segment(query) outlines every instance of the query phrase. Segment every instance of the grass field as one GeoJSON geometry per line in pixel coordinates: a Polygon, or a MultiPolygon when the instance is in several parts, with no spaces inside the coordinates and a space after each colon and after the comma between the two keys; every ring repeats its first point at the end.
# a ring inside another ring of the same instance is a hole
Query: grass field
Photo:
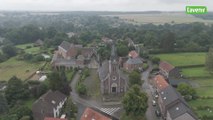
{"type": "Polygon", "coordinates": [[[194,53],[179,53],[165,54],[161,54],[153,55],[160,58],[161,60],[166,61],[170,63],[175,66],[180,66],[195,65],[203,64],[205,63],[205,59],[206,53],[202,52],[198,52],[194,53]]]}
{"type": "Polygon", "coordinates": [[[185,76],[190,77],[213,77],[213,75],[212,75],[207,71],[205,67],[197,67],[193,68],[184,68],[180,70],[182,70],[182,74],[185,76]]]}
{"type": "Polygon", "coordinates": [[[44,64],[43,62],[39,63],[29,63],[24,61],[20,61],[16,60],[16,58],[14,57],[2,63],[0,63],[0,81],[5,80],[7,81],[8,80],[13,76],[15,75],[23,80],[30,76],[31,74],[37,70],[44,64]]]}
{"type": "Polygon", "coordinates": [[[153,14],[126,14],[110,15],[102,15],[104,16],[117,17],[131,23],[148,24],[148,23],[159,24],[171,23],[173,20],[175,24],[184,23],[201,22],[209,24],[212,24],[213,22],[212,20],[204,20],[200,18],[195,17],[191,15],[188,15],[184,13],[180,12],[172,12],[174,13],[168,12],[163,12],[165,13],[153,14]]]}
{"type": "Polygon", "coordinates": [[[85,79],[84,83],[87,87],[87,91],[88,95],[95,99],[100,97],[101,93],[100,92],[100,82],[97,72],[97,70],[91,70],[90,72],[90,76],[89,77],[85,79]]]}
{"type": "Polygon", "coordinates": [[[205,116],[203,115],[209,116],[213,116],[213,108],[212,110],[213,106],[213,100],[211,99],[198,99],[194,101],[190,101],[189,104],[191,107],[192,105],[194,109],[195,108],[202,106],[207,106],[212,107],[210,109],[198,110],[198,109],[194,111],[199,115],[197,116],[205,116]]]}
{"type": "Polygon", "coordinates": [[[33,43],[29,43],[31,44],[27,44],[17,45],[16,47],[24,50],[26,53],[35,54],[40,52],[40,47],[35,47],[34,48],[33,43]],[[27,48],[29,46],[32,48],[27,48]]]}

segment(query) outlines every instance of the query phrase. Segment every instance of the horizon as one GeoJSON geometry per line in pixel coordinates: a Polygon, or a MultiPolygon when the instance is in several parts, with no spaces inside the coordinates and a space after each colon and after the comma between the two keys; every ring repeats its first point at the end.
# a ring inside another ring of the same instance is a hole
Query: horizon
{"type": "Polygon", "coordinates": [[[154,0],[150,1],[144,0],[137,1],[139,0],[80,0],[82,1],[76,0],[44,0],[46,1],[40,0],[21,0],[23,1],[17,0],[10,1],[6,0],[0,0],[1,2],[0,7],[0,11],[117,11],[148,11],[185,11],[185,7],[188,6],[206,6],[208,9],[208,11],[213,11],[213,1],[205,0],[195,0],[191,1],[187,0],[188,1],[174,0],[154,0]]]}

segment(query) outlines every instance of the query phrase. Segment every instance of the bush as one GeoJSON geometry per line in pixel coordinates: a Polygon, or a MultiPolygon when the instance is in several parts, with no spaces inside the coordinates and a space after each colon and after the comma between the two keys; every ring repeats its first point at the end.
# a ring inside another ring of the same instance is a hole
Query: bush
{"type": "Polygon", "coordinates": [[[82,83],[78,83],[77,88],[77,92],[81,95],[86,95],[87,94],[87,90],[86,85],[85,85],[82,83]]]}
{"type": "Polygon", "coordinates": [[[44,61],[45,60],[43,56],[41,55],[37,55],[33,58],[32,62],[37,62],[44,61]]]}
{"type": "Polygon", "coordinates": [[[32,46],[26,46],[26,49],[32,48],[32,46]]]}
{"type": "Polygon", "coordinates": [[[152,57],[151,60],[153,64],[159,64],[160,60],[160,58],[156,57],[152,57]]]}

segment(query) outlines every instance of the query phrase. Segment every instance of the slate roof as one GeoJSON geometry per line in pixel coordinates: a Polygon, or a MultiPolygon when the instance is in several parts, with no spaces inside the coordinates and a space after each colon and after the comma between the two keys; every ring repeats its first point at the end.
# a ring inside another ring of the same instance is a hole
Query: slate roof
{"type": "Polygon", "coordinates": [[[101,68],[100,66],[98,72],[99,72],[99,76],[100,80],[103,80],[101,81],[105,80],[105,79],[107,76],[109,72],[109,61],[104,61],[102,64],[101,68]]]}
{"type": "Polygon", "coordinates": [[[86,108],[86,109],[81,117],[81,119],[79,120],[112,120],[112,119],[106,116],[105,116],[102,114],[90,108],[86,108]]]}
{"type": "Polygon", "coordinates": [[[182,79],[169,79],[169,84],[173,86],[177,86],[182,83],[190,84],[189,81],[190,80],[182,79]]]}
{"type": "MultiPolygon", "coordinates": [[[[173,106],[172,107],[168,109],[168,111],[170,114],[170,116],[172,119],[173,120],[178,117],[185,114],[186,113],[187,113],[196,120],[197,120],[197,118],[189,107],[189,106],[183,103],[183,102],[179,102],[173,106]]],[[[188,120],[187,118],[186,120],[188,120]]]]}
{"type": "Polygon", "coordinates": [[[158,90],[160,91],[164,89],[169,86],[169,85],[162,75],[157,75],[154,79],[155,84],[158,90]]]}
{"type": "Polygon", "coordinates": [[[33,103],[32,109],[34,118],[36,120],[42,120],[46,117],[53,117],[53,108],[56,108],[59,104],[61,102],[65,100],[66,96],[62,93],[58,91],[53,91],[49,90],[48,92],[43,95],[37,100],[33,103]]]}
{"type": "Polygon", "coordinates": [[[65,41],[64,41],[58,46],[60,47],[67,51],[70,49],[71,44],[69,42],[65,41]]]}
{"type": "Polygon", "coordinates": [[[174,66],[165,61],[161,61],[159,65],[159,68],[169,73],[171,70],[175,68],[174,66]]]}
{"type": "Polygon", "coordinates": [[[168,86],[162,90],[161,90],[159,94],[160,94],[160,95],[163,100],[164,107],[165,106],[166,106],[177,100],[184,101],[184,100],[180,94],[180,93],[177,92],[173,87],[169,85],[170,86],[168,86]]]}
{"type": "Polygon", "coordinates": [[[138,57],[136,58],[129,58],[126,63],[129,64],[142,64],[143,63],[141,59],[138,57]]]}

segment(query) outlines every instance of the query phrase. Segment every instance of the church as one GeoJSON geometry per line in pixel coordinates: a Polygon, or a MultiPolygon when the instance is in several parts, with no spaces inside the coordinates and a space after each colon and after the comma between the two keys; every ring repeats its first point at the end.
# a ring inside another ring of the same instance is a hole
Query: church
{"type": "Polygon", "coordinates": [[[127,84],[126,79],[127,79],[119,68],[118,62],[117,59],[115,46],[113,43],[112,47],[111,56],[110,60],[104,61],[100,66],[98,70],[100,81],[101,79],[101,93],[104,94],[113,94],[124,93],[127,89],[127,84]]]}

